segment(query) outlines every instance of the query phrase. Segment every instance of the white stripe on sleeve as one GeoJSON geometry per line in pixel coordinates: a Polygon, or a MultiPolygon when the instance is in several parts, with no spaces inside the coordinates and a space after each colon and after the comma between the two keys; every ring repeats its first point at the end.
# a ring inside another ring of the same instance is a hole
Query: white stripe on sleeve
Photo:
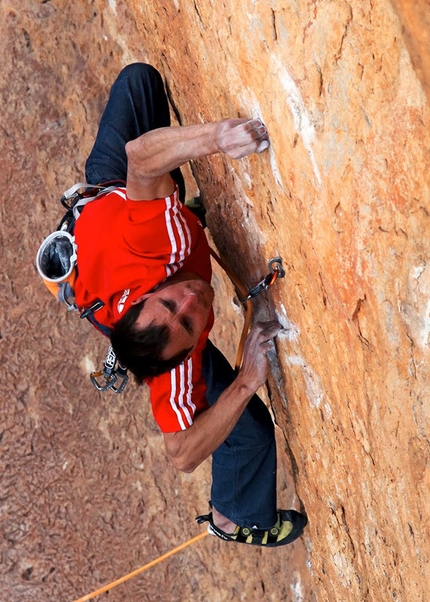
{"type": "Polygon", "coordinates": [[[188,400],[188,392],[185,399],[186,389],[187,389],[186,384],[185,371],[185,366],[183,362],[179,367],[180,377],[180,392],[178,398],[179,407],[180,407],[190,427],[193,423],[193,420],[185,401],[188,400]]]}
{"type": "Polygon", "coordinates": [[[176,271],[172,269],[172,264],[174,264],[175,259],[175,255],[177,251],[177,246],[172,226],[171,214],[171,210],[172,204],[170,197],[167,197],[166,199],[165,221],[171,247],[171,253],[169,261],[169,265],[166,266],[166,270],[167,276],[169,276],[176,271]]]}
{"type": "Polygon", "coordinates": [[[186,257],[190,255],[191,251],[191,233],[185,218],[181,212],[179,212],[178,217],[181,221],[183,225],[183,229],[184,229],[187,240],[185,244],[185,252],[184,257],[186,257]]]}
{"type": "Polygon", "coordinates": [[[176,390],[176,369],[172,369],[170,375],[171,373],[171,387],[170,404],[176,415],[181,429],[184,430],[186,428],[184,423],[180,412],[175,402],[176,390]]]}
{"type": "Polygon", "coordinates": [[[116,189],[114,192],[114,194],[116,194],[125,200],[127,199],[125,189],[121,188],[122,189],[116,189]]]}
{"type": "Polygon", "coordinates": [[[170,197],[166,197],[165,221],[171,248],[169,263],[166,267],[166,275],[169,277],[182,267],[184,259],[191,253],[191,244],[192,240],[190,231],[187,223],[179,208],[179,202],[175,197],[173,203],[170,197]],[[179,248],[177,241],[179,239],[179,248]]]}
{"type": "Polygon", "coordinates": [[[190,357],[187,361],[188,375],[188,379],[186,391],[187,398],[186,401],[187,405],[191,408],[193,416],[194,416],[196,409],[196,407],[192,400],[192,392],[193,388],[192,381],[192,377],[193,367],[192,358],[190,357]]]}

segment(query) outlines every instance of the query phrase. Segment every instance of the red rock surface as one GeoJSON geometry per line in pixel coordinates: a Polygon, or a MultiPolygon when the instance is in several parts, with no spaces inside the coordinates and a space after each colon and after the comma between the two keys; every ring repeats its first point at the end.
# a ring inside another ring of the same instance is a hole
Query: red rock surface
{"type": "MultiPolygon", "coordinates": [[[[3,28],[0,71],[2,164],[0,341],[2,357],[1,452],[1,601],[73,600],[142,565],[201,531],[192,518],[205,509],[209,493],[209,462],[192,475],[180,475],[168,466],[159,434],[148,409],[147,396],[133,386],[121,397],[98,394],[89,384],[88,373],[104,359],[106,341],[50,299],[38,279],[33,260],[40,242],[59,219],[59,194],[79,179],[110,85],[121,66],[136,60],[150,61],[165,75],[176,115],[183,124],[234,116],[261,116],[269,128],[273,147],[264,155],[237,162],[218,156],[195,162],[187,179],[190,196],[199,188],[207,206],[209,228],[222,255],[249,286],[265,274],[268,258],[282,254],[288,274],[255,308],[260,317],[279,315],[290,334],[277,342],[278,359],[273,355],[268,398],[280,429],[280,502],[286,506],[303,503],[310,520],[304,537],[294,545],[274,551],[228,546],[209,537],[103,597],[112,601],[222,601],[226,600],[425,602],[429,583],[429,335],[430,331],[429,200],[428,1],[383,0],[217,3],[175,0],[158,3],[91,0],[74,4],[57,0],[4,0],[0,7],[3,28]]],[[[232,357],[241,326],[222,276],[216,276],[219,323],[215,341],[232,357]]]]}

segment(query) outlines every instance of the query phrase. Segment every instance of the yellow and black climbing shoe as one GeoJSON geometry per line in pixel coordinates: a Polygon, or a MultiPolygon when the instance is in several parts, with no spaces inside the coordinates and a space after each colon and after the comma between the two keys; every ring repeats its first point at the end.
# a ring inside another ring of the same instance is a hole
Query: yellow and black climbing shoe
{"type": "Polygon", "coordinates": [[[231,541],[267,547],[274,547],[288,544],[296,540],[302,533],[307,523],[306,516],[294,510],[278,510],[278,518],[276,524],[271,528],[267,530],[237,526],[233,534],[229,534],[224,532],[213,523],[212,511],[207,515],[198,516],[196,520],[199,524],[208,521],[208,532],[226,541],[231,541]]]}

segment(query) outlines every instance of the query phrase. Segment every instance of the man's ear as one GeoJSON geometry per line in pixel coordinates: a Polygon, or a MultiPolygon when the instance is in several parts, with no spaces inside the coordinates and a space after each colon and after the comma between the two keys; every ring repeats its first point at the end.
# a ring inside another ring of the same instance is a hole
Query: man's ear
{"type": "Polygon", "coordinates": [[[151,296],[151,293],[146,293],[133,300],[130,305],[134,305],[139,303],[147,299],[151,296]]]}

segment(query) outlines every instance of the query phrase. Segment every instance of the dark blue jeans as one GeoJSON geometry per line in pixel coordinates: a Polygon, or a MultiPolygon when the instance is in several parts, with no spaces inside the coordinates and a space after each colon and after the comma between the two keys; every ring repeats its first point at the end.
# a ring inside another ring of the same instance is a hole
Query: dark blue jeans
{"type": "MultiPolygon", "coordinates": [[[[232,432],[223,444],[214,452],[212,466],[213,480],[211,496],[213,506],[222,514],[240,526],[256,526],[269,529],[276,521],[276,449],[273,423],[266,407],[260,398],[254,395],[232,432]]],[[[127,161],[124,144],[149,130],[170,125],[168,104],[161,76],[154,68],[145,64],[137,63],[128,66],[122,70],[112,87],[107,105],[102,116],[95,144],[86,163],[87,183],[94,184],[126,179],[127,161]]],[[[203,372],[207,387],[207,397],[210,404],[215,404],[221,393],[234,381],[235,372],[220,351],[209,340],[203,356],[203,372]]],[[[184,182],[180,170],[176,168],[171,175],[178,184],[182,202],[185,196],[184,182]]]]}

